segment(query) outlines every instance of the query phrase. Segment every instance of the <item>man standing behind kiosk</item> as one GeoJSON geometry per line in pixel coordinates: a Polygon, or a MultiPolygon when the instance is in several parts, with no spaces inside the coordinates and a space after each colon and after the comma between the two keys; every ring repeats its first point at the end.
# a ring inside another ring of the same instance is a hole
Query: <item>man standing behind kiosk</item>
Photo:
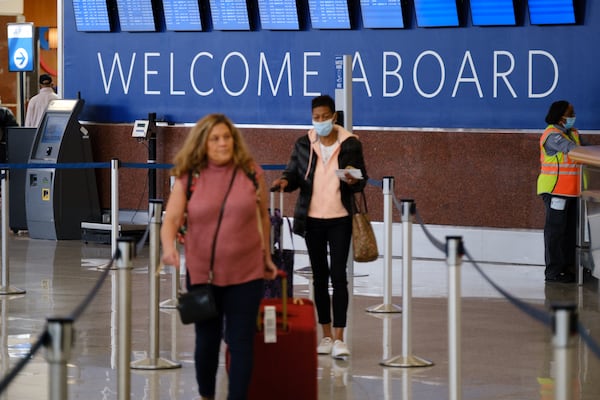
{"type": "Polygon", "coordinates": [[[28,105],[25,122],[25,127],[38,127],[45,112],[50,102],[55,99],[59,99],[59,96],[54,92],[53,85],[53,81],[51,76],[46,74],[42,74],[39,79],[40,89],[39,93],[31,98],[28,105]]]}
{"type": "Polygon", "coordinates": [[[545,282],[553,282],[570,283],[575,282],[576,246],[577,224],[578,215],[577,206],[577,199],[580,194],[580,174],[578,165],[570,159],[568,153],[581,144],[578,130],[574,127],[575,119],[575,111],[573,106],[567,101],[562,100],[552,103],[544,120],[548,125],[540,139],[540,150],[541,170],[537,183],[537,193],[542,196],[545,206],[546,215],[544,230],[545,258],[545,282]]]}

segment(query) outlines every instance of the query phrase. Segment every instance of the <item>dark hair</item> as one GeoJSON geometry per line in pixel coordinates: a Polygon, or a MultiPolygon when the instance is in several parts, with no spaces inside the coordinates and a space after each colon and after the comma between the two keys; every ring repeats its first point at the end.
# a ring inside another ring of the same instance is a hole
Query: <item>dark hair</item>
{"type": "Polygon", "coordinates": [[[564,115],[570,103],[564,100],[560,100],[552,103],[545,118],[545,122],[548,124],[554,124],[559,123],[561,119],[564,115]]]}
{"type": "Polygon", "coordinates": [[[52,78],[50,75],[46,74],[42,74],[39,78],[39,83],[43,85],[51,85],[52,83],[52,78]]]}
{"type": "Polygon", "coordinates": [[[331,111],[332,113],[336,111],[335,107],[335,103],[333,99],[328,95],[322,95],[317,97],[313,98],[312,103],[312,109],[313,109],[317,107],[324,106],[328,107],[331,111]]]}

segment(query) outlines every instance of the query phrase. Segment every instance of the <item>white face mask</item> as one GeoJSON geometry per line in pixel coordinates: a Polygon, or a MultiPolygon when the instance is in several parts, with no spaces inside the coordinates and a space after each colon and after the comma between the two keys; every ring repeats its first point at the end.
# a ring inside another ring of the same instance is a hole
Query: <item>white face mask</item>
{"type": "Polygon", "coordinates": [[[312,123],[315,130],[318,136],[324,137],[329,135],[333,128],[333,120],[327,120],[322,122],[318,122],[313,120],[312,123]]]}

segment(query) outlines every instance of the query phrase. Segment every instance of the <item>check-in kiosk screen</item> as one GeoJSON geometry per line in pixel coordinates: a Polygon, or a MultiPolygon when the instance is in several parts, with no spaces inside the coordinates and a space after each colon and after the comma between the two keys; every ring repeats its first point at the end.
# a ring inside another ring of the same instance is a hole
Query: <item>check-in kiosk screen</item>
{"type": "Polygon", "coordinates": [[[46,112],[36,135],[36,141],[34,141],[34,147],[32,150],[32,158],[40,160],[56,160],[60,149],[63,138],[69,125],[71,113],[56,113],[46,112]]]}
{"type": "Polygon", "coordinates": [[[70,114],[63,115],[61,114],[47,114],[43,124],[43,130],[40,142],[48,144],[49,143],[56,143],[60,142],[65,131],[70,118],[70,114]]]}

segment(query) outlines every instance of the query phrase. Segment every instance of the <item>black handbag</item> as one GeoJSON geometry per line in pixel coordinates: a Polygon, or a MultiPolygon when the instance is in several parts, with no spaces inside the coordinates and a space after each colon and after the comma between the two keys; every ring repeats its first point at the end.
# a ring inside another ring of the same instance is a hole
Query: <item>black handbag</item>
{"type": "Polygon", "coordinates": [[[207,284],[199,284],[191,286],[187,292],[179,293],[176,306],[183,324],[202,322],[218,317],[219,313],[215,298],[212,284],[216,242],[223,215],[225,203],[234,181],[237,170],[235,168],[230,183],[222,203],[212,244],[209,277],[207,284]]]}
{"type": "Polygon", "coordinates": [[[218,317],[218,311],[214,296],[212,283],[193,285],[188,292],[178,294],[178,298],[177,309],[179,312],[181,320],[183,324],[188,324],[196,322],[201,322],[218,317]]]}

